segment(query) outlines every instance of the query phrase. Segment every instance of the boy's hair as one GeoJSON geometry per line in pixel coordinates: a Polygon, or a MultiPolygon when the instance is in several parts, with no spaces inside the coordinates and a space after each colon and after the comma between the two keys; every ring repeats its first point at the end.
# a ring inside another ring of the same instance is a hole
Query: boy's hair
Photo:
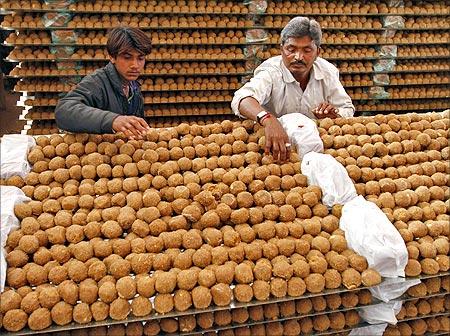
{"type": "Polygon", "coordinates": [[[116,27],[109,31],[107,45],[107,52],[111,57],[116,58],[118,55],[133,49],[144,55],[148,55],[151,50],[151,41],[149,37],[141,30],[137,28],[131,27],[116,27]]]}

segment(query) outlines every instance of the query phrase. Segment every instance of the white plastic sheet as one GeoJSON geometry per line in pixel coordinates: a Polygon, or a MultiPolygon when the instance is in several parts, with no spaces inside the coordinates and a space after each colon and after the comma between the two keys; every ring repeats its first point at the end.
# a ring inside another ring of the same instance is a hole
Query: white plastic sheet
{"type": "Polygon", "coordinates": [[[408,260],[408,255],[405,244],[401,236],[397,230],[382,211],[373,203],[365,200],[362,196],[358,196],[345,204],[344,204],[340,221],[340,228],[345,231],[345,236],[349,247],[366,258],[370,267],[375,269],[384,277],[395,277],[400,276],[404,277],[404,269],[408,260]]]}
{"type": "Polygon", "coordinates": [[[290,113],[279,118],[280,122],[287,134],[292,145],[296,146],[299,157],[302,158],[309,152],[323,152],[324,148],[315,122],[301,113],[290,113]]]}
{"type": "Polygon", "coordinates": [[[329,208],[336,204],[340,204],[342,205],[357,197],[357,193],[352,181],[348,175],[346,170],[335,158],[328,154],[316,153],[311,152],[304,156],[301,165],[302,174],[306,175],[308,180],[308,185],[318,185],[323,190],[322,203],[329,208]]]}
{"type": "Polygon", "coordinates": [[[349,336],[382,336],[388,324],[387,323],[383,323],[381,324],[368,326],[354,329],[350,332],[349,336]]]}
{"type": "Polygon", "coordinates": [[[31,169],[27,159],[28,152],[35,144],[34,138],[30,136],[17,134],[13,134],[9,135],[4,135],[1,140],[0,151],[0,174],[1,178],[8,178],[15,175],[19,175],[23,178],[28,174],[31,169]]]}
{"type": "Polygon", "coordinates": [[[382,283],[376,286],[369,288],[369,289],[373,296],[385,302],[395,299],[399,297],[405,293],[409,288],[418,284],[421,282],[419,279],[415,279],[395,278],[386,278],[382,283]]]}
{"type": "Polygon", "coordinates": [[[26,197],[22,190],[16,187],[10,186],[0,186],[0,197],[1,205],[0,212],[1,216],[0,223],[0,239],[1,243],[0,250],[0,292],[3,292],[6,278],[6,270],[7,266],[6,262],[4,249],[8,235],[12,231],[19,228],[20,224],[14,212],[14,207],[16,204],[26,202],[31,200],[30,198],[26,197]]]}
{"type": "Polygon", "coordinates": [[[360,317],[370,324],[377,324],[381,322],[386,322],[392,325],[396,325],[398,321],[396,316],[400,311],[403,303],[400,299],[399,301],[393,301],[386,303],[382,303],[358,309],[358,314],[359,312],[360,317]]]}

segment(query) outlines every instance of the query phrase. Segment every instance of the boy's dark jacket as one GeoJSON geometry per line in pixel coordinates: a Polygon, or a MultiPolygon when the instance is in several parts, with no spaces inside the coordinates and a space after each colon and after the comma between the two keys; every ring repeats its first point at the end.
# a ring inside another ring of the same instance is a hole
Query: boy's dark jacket
{"type": "Polygon", "coordinates": [[[59,100],[55,110],[55,117],[58,128],[72,132],[81,133],[112,133],[112,122],[117,115],[134,115],[140,117],[144,117],[144,109],[143,98],[140,89],[134,94],[138,96],[138,108],[134,111],[128,111],[128,101],[122,90],[122,82],[118,73],[114,65],[111,63],[89,75],[85,76],[79,84],[63,98],[59,100]]]}

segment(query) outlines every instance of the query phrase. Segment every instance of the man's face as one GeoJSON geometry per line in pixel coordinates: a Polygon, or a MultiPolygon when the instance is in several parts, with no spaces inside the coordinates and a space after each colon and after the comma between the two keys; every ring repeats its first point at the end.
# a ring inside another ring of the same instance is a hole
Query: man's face
{"type": "Polygon", "coordinates": [[[118,72],[122,78],[128,81],[132,81],[137,79],[142,72],[145,64],[145,55],[135,50],[129,50],[119,54],[117,57],[110,57],[111,62],[114,64],[118,72]]]}
{"type": "Polygon", "coordinates": [[[281,47],[281,53],[283,61],[285,65],[292,74],[296,77],[303,77],[308,75],[312,67],[315,60],[320,52],[320,48],[318,48],[313,40],[307,36],[302,37],[292,37],[287,39],[285,43],[281,47]]]}

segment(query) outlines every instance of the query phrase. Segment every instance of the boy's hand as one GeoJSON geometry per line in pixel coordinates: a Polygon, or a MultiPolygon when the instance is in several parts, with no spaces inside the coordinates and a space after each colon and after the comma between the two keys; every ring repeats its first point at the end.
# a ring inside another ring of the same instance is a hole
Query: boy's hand
{"type": "Polygon", "coordinates": [[[126,136],[130,139],[144,139],[146,132],[150,129],[148,125],[144,119],[139,117],[133,116],[128,116],[118,115],[113,121],[112,125],[112,129],[116,132],[123,132],[125,136],[126,136]]]}

